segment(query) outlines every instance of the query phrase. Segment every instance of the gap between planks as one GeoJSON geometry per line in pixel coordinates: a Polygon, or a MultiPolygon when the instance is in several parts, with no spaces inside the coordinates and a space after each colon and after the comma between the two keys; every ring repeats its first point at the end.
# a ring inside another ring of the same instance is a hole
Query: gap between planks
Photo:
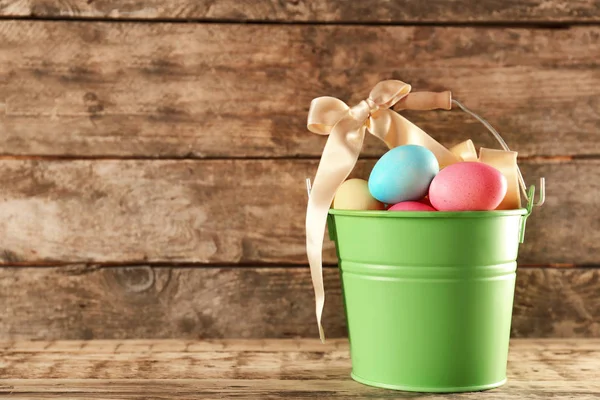
{"type": "Polygon", "coordinates": [[[562,30],[580,26],[600,26],[600,21],[584,21],[572,20],[550,21],[539,20],[519,21],[508,20],[494,21],[470,21],[464,20],[442,21],[419,21],[413,20],[403,21],[304,21],[279,19],[267,20],[219,18],[174,18],[163,17],[159,18],[105,17],[93,17],[77,16],[73,17],[59,16],[48,16],[22,15],[18,16],[0,15],[0,21],[7,20],[55,22],[85,22],[110,23],[170,24],[181,24],[246,25],[311,25],[318,26],[322,25],[333,26],[393,26],[408,27],[412,26],[435,27],[495,28],[517,28],[562,30]]]}
{"type": "MultiPolygon", "coordinates": [[[[32,267],[36,268],[75,267],[82,267],[90,270],[95,270],[105,268],[131,268],[140,267],[163,268],[247,268],[251,269],[260,268],[294,268],[305,269],[310,268],[308,264],[257,262],[241,263],[213,263],[191,262],[145,262],[141,261],[123,262],[96,262],[92,263],[48,261],[32,263],[24,262],[0,262],[0,268],[21,268],[32,267]]],[[[547,263],[545,264],[519,264],[518,269],[537,269],[554,268],[559,269],[600,269],[600,264],[553,263],[547,263]]],[[[323,268],[338,268],[338,264],[332,263],[323,263],[323,268]]]]}
{"type": "MultiPolygon", "coordinates": [[[[0,160],[28,160],[51,161],[78,161],[82,160],[89,161],[120,161],[133,160],[162,161],[197,160],[198,161],[223,161],[236,160],[257,161],[272,160],[270,161],[287,160],[319,160],[320,156],[281,156],[249,157],[239,156],[217,157],[199,157],[191,155],[173,156],[162,157],[158,156],[139,156],[133,155],[127,156],[97,155],[93,156],[79,155],[20,155],[0,154],[0,160]]],[[[558,163],[576,160],[595,160],[600,159],[600,154],[576,154],[574,155],[543,155],[523,156],[518,158],[520,162],[535,162],[558,163]]],[[[380,157],[372,156],[359,157],[360,160],[376,160],[380,157]]]]}
{"type": "MultiPolygon", "coordinates": [[[[104,340],[100,339],[86,340],[53,340],[49,341],[35,340],[0,341],[0,352],[49,353],[71,352],[100,354],[135,353],[215,352],[241,351],[278,353],[287,351],[292,352],[316,352],[345,351],[349,350],[348,338],[337,338],[327,339],[324,344],[317,338],[291,338],[289,339],[213,339],[193,340],[171,339],[146,339],[104,340]]],[[[565,351],[600,351],[600,338],[510,338],[510,345],[511,351],[538,351],[551,350],[559,354],[565,351]]]]}

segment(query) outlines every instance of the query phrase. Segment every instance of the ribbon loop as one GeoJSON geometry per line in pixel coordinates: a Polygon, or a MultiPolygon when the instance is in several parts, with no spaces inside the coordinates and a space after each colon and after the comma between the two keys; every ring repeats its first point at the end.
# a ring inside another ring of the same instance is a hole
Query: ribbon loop
{"type": "Polygon", "coordinates": [[[401,81],[395,80],[386,80],[378,83],[371,91],[369,98],[370,99],[381,108],[389,108],[409,94],[411,90],[411,86],[401,81]]]}
{"type": "Polygon", "coordinates": [[[349,107],[342,101],[336,98],[326,96],[316,98],[311,101],[308,117],[308,122],[307,124],[308,130],[314,133],[324,135],[328,135],[331,131],[336,123],[349,111],[349,107]]]}

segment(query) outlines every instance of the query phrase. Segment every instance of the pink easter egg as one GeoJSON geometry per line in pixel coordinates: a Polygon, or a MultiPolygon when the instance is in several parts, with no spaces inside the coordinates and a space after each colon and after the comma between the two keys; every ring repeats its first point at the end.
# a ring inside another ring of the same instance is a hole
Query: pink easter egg
{"type": "Polygon", "coordinates": [[[387,210],[389,211],[436,211],[434,208],[419,201],[406,201],[404,202],[396,203],[387,210]]]}
{"type": "Polygon", "coordinates": [[[503,199],[507,191],[507,180],[500,171],[486,164],[478,162],[460,162],[451,165],[440,171],[433,180],[429,189],[429,199],[433,207],[440,211],[467,211],[490,210],[496,209],[503,199]]]}

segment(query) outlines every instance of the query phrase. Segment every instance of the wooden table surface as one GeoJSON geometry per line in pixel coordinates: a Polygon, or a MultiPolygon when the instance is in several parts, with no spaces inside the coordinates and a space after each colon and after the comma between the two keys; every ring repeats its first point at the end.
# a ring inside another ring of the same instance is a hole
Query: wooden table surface
{"type": "Polygon", "coordinates": [[[364,386],[349,379],[350,363],[347,341],[342,339],[330,340],[324,345],[315,340],[223,340],[201,341],[160,340],[18,342],[0,342],[0,396],[15,399],[57,398],[66,399],[164,399],[177,397],[202,399],[343,398],[402,398],[459,399],[479,398],[492,399],[600,399],[600,339],[512,339],[509,360],[508,382],[504,387],[479,394],[475,393],[426,395],[391,391],[364,386]]]}

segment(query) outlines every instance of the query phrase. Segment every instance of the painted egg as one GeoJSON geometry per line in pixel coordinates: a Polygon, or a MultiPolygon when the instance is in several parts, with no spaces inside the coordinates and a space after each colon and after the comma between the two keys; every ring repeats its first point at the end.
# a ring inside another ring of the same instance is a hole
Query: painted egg
{"type": "Polygon", "coordinates": [[[507,192],[507,181],[500,171],[486,164],[478,162],[461,162],[449,166],[440,171],[432,181],[429,191],[429,199],[433,207],[440,211],[463,211],[494,210],[501,202],[507,192]]]}
{"type": "Polygon", "coordinates": [[[437,211],[433,207],[418,201],[405,201],[407,202],[402,202],[395,204],[388,209],[390,211],[437,211]]]}
{"type": "Polygon", "coordinates": [[[378,201],[370,194],[367,181],[362,179],[349,179],[343,183],[338,189],[333,200],[333,209],[356,210],[383,210],[385,205],[378,201]]]}
{"type": "Polygon", "coordinates": [[[405,145],[391,149],[380,158],[375,165],[369,177],[368,186],[372,196],[383,203],[394,204],[406,201],[415,201],[422,198],[427,194],[430,183],[439,171],[439,164],[434,154],[428,149],[422,146],[414,145],[405,145]]]}

